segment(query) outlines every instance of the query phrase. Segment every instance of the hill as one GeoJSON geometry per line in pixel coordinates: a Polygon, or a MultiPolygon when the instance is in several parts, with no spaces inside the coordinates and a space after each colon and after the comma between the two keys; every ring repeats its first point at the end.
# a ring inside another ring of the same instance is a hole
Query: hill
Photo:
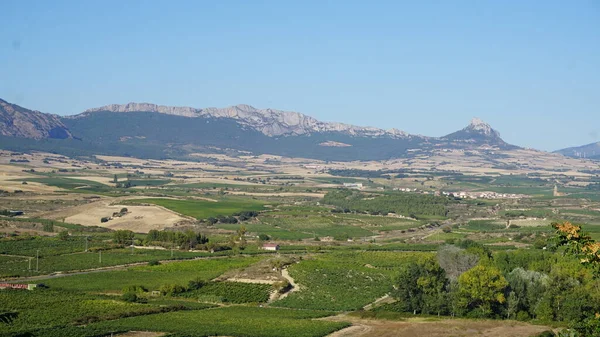
{"type": "Polygon", "coordinates": [[[37,111],[29,110],[14,104],[12,104],[0,99],[0,135],[12,137],[16,137],[36,139],[43,139],[48,138],[63,139],[72,138],[71,134],[67,128],[60,120],[58,116],[47,114],[37,111]]]}
{"type": "Polygon", "coordinates": [[[572,147],[555,151],[557,153],[567,156],[577,158],[600,159],[600,142],[593,143],[577,147],[572,147]]]}

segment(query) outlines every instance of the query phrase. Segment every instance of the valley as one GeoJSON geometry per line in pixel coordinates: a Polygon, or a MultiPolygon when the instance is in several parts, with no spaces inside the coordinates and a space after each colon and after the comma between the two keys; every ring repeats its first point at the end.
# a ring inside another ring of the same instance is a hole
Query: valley
{"type": "Polygon", "coordinates": [[[0,276],[5,282],[42,284],[45,291],[0,290],[1,301],[21,314],[12,325],[0,326],[0,334],[26,333],[48,336],[92,336],[139,331],[189,336],[224,335],[273,336],[358,336],[373,334],[411,336],[416,324],[433,336],[446,336],[443,331],[462,331],[464,323],[482,336],[527,336],[566,325],[568,319],[548,320],[533,312],[510,320],[486,320],[476,324],[450,318],[453,309],[447,307],[439,318],[427,309],[417,316],[402,310],[402,297],[394,295],[397,273],[412,264],[438,257],[440,252],[473,243],[490,254],[507,273],[513,269],[500,263],[524,254],[535,261],[555,235],[550,223],[564,221],[583,224],[593,239],[600,240],[600,198],[596,190],[598,163],[556,155],[541,157],[533,150],[491,150],[484,147],[467,151],[445,150],[404,159],[342,162],[264,155],[193,154],[196,161],[143,159],[102,155],[76,158],[41,152],[20,153],[3,150],[0,154],[1,193],[0,198],[0,276]],[[33,314],[29,306],[62,307],[58,297],[82,303],[58,319],[47,313],[33,314]],[[286,322],[284,328],[271,329],[274,320],[286,322]],[[237,316],[246,318],[243,328],[233,323],[237,316]],[[276,251],[265,250],[267,242],[278,245],[276,251]]]}

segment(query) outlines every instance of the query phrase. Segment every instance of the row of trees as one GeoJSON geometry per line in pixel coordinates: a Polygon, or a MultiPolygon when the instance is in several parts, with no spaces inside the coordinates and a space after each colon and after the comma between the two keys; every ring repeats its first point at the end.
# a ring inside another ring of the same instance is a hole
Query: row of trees
{"type": "Polygon", "coordinates": [[[209,242],[208,237],[201,233],[192,230],[180,231],[166,231],[150,230],[146,237],[145,242],[151,244],[169,245],[178,247],[181,249],[192,249],[196,248],[200,245],[203,245],[209,242]]]}
{"type": "Polygon", "coordinates": [[[323,203],[335,206],[343,210],[381,214],[395,213],[415,217],[419,215],[437,216],[441,216],[445,217],[448,213],[447,205],[451,202],[447,197],[443,197],[410,193],[378,194],[367,195],[358,191],[344,190],[328,192],[323,199],[323,203]]]}

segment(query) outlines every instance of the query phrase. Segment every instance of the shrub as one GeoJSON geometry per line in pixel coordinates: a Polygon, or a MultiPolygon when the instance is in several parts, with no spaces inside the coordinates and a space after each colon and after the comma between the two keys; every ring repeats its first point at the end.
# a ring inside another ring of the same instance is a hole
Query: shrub
{"type": "Polygon", "coordinates": [[[162,264],[157,260],[152,260],[148,262],[148,266],[157,266],[162,264]]]}
{"type": "Polygon", "coordinates": [[[135,293],[131,292],[127,292],[122,295],[121,299],[126,302],[133,303],[137,302],[138,301],[138,297],[135,293]]]}
{"type": "Polygon", "coordinates": [[[160,287],[159,290],[162,295],[168,295],[170,296],[182,293],[186,291],[186,290],[183,286],[176,284],[165,284],[160,287]]]}
{"type": "Polygon", "coordinates": [[[148,292],[148,289],[141,285],[131,285],[123,288],[123,293],[130,293],[139,294],[143,293],[148,292]]]}

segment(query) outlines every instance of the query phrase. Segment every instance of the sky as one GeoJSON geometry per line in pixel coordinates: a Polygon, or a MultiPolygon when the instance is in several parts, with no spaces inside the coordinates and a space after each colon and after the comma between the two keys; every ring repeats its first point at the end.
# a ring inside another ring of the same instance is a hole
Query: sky
{"type": "Polygon", "coordinates": [[[65,115],[108,104],[143,102],[177,106],[222,107],[240,104],[301,112],[321,120],[396,129],[429,136],[441,136],[465,127],[473,117],[479,117],[499,131],[507,143],[550,151],[600,141],[600,0],[406,1],[305,0],[301,1],[219,0],[82,1],[2,0],[0,7],[0,98],[30,109],[65,115]]]}

